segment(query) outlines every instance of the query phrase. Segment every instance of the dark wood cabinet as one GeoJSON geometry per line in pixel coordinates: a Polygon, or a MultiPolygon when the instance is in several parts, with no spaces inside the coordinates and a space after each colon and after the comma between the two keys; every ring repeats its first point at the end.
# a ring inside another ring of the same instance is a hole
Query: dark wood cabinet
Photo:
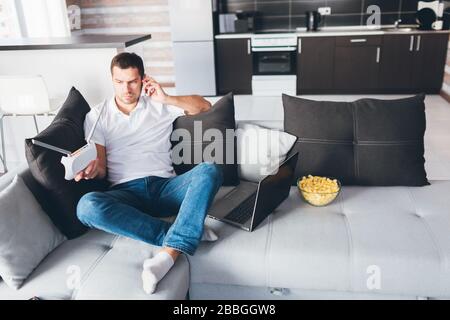
{"type": "Polygon", "coordinates": [[[324,90],[333,90],[334,57],[336,37],[307,37],[305,38],[299,38],[298,44],[297,67],[297,93],[300,94],[320,92],[324,90]]]}
{"type": "Polygon", "coordinates": [[[447,53],[448,34],[422,34],[416,36],[416,41],[414,47],[414,53],[411,86],[417,91],[429,93],[439,93],[442,86],[447,53]]]}
{"type": "Polygon", "coordinates": [[[448,34],[423,34],[405,35],[385,35],[383,41],[383,46],[381,63],[380,82],[379,87],[381,91],[390,93],[415,92],[438,93],[442,85],[447,51],[448,34]]]}
{"type": "Polygon", "coordinates": [[[381,65],[379,85],[380,89],[389,91],[400,90],[410,90],[412,85],[412,75],[414,55],[415,54],[414,49],[415,35],[385,35],[383,39],[383,43],[381,59],[381,65]]]}
{"type": "MultiPolygon", "coordinates": [[[[417,93],[439,93],[442,86],[445,64],[448,48],[448,33],[423,32],[410,34],[392,34],[361,36],[353,36],[299,37],[298,41],[297,66],[297,94],[322,94],[417,93]]],[[[237,94],[251,94],[253,67],[250,38],[239,39],[216,39],[217,57],[216,66],[217,74],[218,94],[225,94],[231,91],[237,94]]]]}
{"type": "Polygon", "coordinates": [[[381,48],[382,38],[379,36],[370,36],[368,37],[339,37],[336,42],[335,54],[334,85],[334,91],[345,93],[351,93],[370,92],[374,91],[378,88],[381,53],[381,48]]]}
{"type": "Polygon", "coordinates": [[[253,68],[251,48],[251,39],[217,39],[216,44],[217,59],[216,63],[218,91],[219,94],[225,94],[232,91],[236,94],[252,94],[252,84],[251,86],[253,68]]]}

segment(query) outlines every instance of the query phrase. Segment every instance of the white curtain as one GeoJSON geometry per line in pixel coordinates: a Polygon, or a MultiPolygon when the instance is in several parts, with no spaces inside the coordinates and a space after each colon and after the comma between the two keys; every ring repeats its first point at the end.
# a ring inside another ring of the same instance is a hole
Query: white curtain
{"type": "Polygon", "coordinates": [[[8,20],[10,23],[10,37],[65,37],[70,36],[70,29],[66,4],[66,0],[0,0],[8,9],[8,20]]]}
{"type": "Polygon", "coordinates": [[[32,37],[65,37],[70,36],[70,30],[65,0],[20,0],[20,3],[23,15],[23,22],[22,27],[26,29],[26,35],[23,36],[32,37]]]}
{"type": "Polygon", "coordinates": [[[13,38],[21,37],[21,31],[16,8],[15,0],[0,0],[0,38],[12,37],[13,38]]]}

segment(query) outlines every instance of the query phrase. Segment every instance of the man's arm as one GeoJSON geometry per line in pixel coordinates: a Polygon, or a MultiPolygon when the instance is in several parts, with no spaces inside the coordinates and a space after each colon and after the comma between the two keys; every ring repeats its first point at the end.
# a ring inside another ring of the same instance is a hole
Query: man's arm
{"type": "Polygon", "coordinates": [[[211,104],[207,100],[202,97],[197,95],[185,96],[171,96],[167,95],[165,104],[172,105],[179,107],[184,110],[187,115],[192,115],[207,111],[211,108],[211,104]]]}
{"type": "Polygon", "coordinates": [[[184,110],[186,114],[192,115],[207,111],[211,108],[211,104],[207,100],[202,97],[197,95],[183,96],[173,96],[167,95],[161,87],[159,83],[152,78],[146,77],[143,81],[144,91],[146,95],[151,97],[154,101],[169,105],[172,105],[180,108],[184,110]]]}
{"type": "Polygon", "coordinates": [[[107,170],[106,167],[106,149],[103,145],[96,144],[97,154],[97,159],[91,161],[87,167],[83,170],[78,173],[75,177],[75,181],[79,181],[82,179],[102,179],[106,177],[107,170]]]}

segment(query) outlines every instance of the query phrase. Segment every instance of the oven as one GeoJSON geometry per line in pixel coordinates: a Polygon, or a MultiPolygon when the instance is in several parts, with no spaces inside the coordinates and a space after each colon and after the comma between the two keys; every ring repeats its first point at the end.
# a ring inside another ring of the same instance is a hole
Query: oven
{"type": "Polygon", "coordinates": [[[296,75],[297,71],[297,36],[279,34],[281,35],[255,35],[252,39],[253,73],[252,82],[252,87],[253,95],[263,95],[268,96],[275,95],[279,95],[283,93],[294,95],[296,94],[296,89],[297,79],[296,75]]]}
{"type": "Polygon", "coordinates": [[[276,51],[272,48],[267,51],[262,51],[266,49],[256,49],[256,51],[253,51],[253,75],[296,75],[296,49],[292,49],[288,47],[285,48],[281,47],[276,49],[276,51]]]}

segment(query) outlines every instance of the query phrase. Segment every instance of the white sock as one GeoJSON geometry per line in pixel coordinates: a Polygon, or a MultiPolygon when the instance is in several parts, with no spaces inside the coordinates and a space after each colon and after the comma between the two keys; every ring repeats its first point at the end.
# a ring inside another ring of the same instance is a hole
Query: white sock
{"type": "Polygon", "coordinates": [[[217,235],[213,230],[206,226],[204,226],[204,229],[203,234],[201,240],[202,241],[208,241],[212,242],[218,240],[218,236],[217,235]]]}
{"type": "Polygon", "coordinates": [[[174,264],[174,261],[170,254],[164,251],[161,251],[153,257],[145,260],[143,264],[143,270],[142,275],[143,287],[144,291],[148,294],[153,294],[159,281],[164,277],[174,264]]]}

